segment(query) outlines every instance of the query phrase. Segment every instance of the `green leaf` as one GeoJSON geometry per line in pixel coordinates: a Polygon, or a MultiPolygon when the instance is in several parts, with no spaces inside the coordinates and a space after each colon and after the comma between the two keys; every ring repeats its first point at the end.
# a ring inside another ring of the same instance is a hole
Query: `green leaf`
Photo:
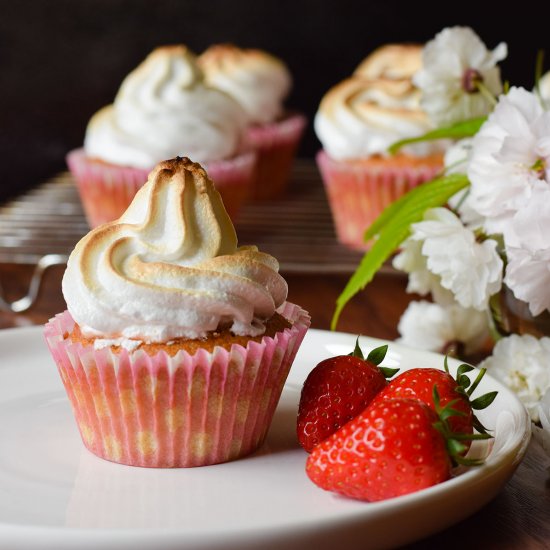
{"type": "Polygon", "coordinates": [[[442,410],[440,414],[440,418],[445,421],[453,417],[464,417],[467,415],[462,411],[460,411],[451,407],[448,406],[450,405],[446,405],[442,410]]]}
{"type": "Polygon", "coordinates": [[[474,367],[470,365],[464,363],[459,366],[457,370],[457,377],[458,377],[468,372],[470,372],[475,369],[474,368],[474,367]]]}
{"type": "Polygon", "coordinates": [[[370,351],[367,357],[367,361],[374,363],[375,365],[379,365],[384,359],[386,355],[388,349],[388,345],[386,344],[370,351]]]}
{"type": "Polygon", "coordinates": [[[401,140],[390,146],[389,150],[390,154],[394,154],[405,145],[421,142],[442,139],[459,139],[474,136],[479,130],[488,117],[480,117],[477,118],[461,121],[450,126],[436,129],[418,137],[401,140]]]}
{"type": "Polygon", "coordinates": [[[436,383],[435,385],[434,383],[432,390],[432,397],[434,405],[434,408],[439,417],[440,416],[442,411],[440,404],[440,398],[436,383]]]}
{"type": "Polygon", "coordinates": [[[354,349],[349,355],[350,356],[359,357],[357,358],[364,359],[364,355],[359,345],[359,337],[357,337],[354,349]]]}
{"type": "MultiPolygon", "coordinates": [[[[407,205],[414,201],[414,194],[415,188],[402,196],[392,203],[391,202],[366,230],[363,239],[366,242],[380,234],[382,229],[390,223],[399,213],[403,209],[407,208],[407,205]]],[[[431,181],[436,181],[444,176],[439,176],[431,181]]],[[[428,184],[425,184],[420,187],[423,187],[428,184]]]]}
{"type": "Polygon", "coordinates": [[[470,379],[465,373],[472,371],[475,368],[470,365],[466,364],[462,364],[457,368],[457,373],[456,380],[459,385],[463,390],[467,390],[471,383],[470,379]]]}
{"type": "Polygon", "coordinates": [[[389,207],[391,214],[382,213],[380,218],[375,221],[376,232],[374,233],[369,229],[366,234],[371,236],[378,235],[371,248],[364,256],[357,269],[336,301],[336,305],[331,324],[331,329],[335,330],[340,315],[347,302],[368,284],[383,264],[410,234],[412,224],[422,220],[426,211],[431,208],[444,205],[456,193],[470,184],[465,174],[452,174],[429,181],[415,188],[399,199],[389,207]]]}
{"type": "Polygon", "coordinates": [[[458,385],[465,390],[467,389],[471,382],[468,376],[464,375],[461,375],[456,378],[458,385]]]}
{"type": "Polygon", "coordinates": [[[483,395],[471,401],[471,407],[475,410],[480,410],[485,408],[489,406],[495,399],[498,392],[494,391],[483,395]]]}
{"type": "Polygon", "coordinates": [[[447,447],[450,455],[454,458],[458,455],[459,455],[466,451],[466,446],[457,440],[452,438],[447,440],[447,447]]]}
{"type": "MultiPolygon", "coordinates": [[[[458,192],[469,184],[464,174],[453,174],[445,176],[443,173],[432,180],[428,181],[413,189],[389,205],[384,210],[365,232],[363,241],[367,242],[381,233],[383,229],[393,221],[394,222],[396,217],[402,215],[403,211],[407,211],[416,206],[419,200],[428,201],[431,195],[434,195],[433,201],[437,201],[436,197],[449,186],[454,185],[457,180],[467,182],[455,191],[458,192]]],[[[443,206],[454,193],[445,198],[440,201],[425,208],[424,212],[428,207],[443,206]]]]}
{"type": "Polygon", "coordinates": [[[488,434],[488,431],[486,427],[480,422],[478,418],[474,414],[473,419],[473,426],[476,431],[482,434],[488,434]]]}
{"type": "Polygon", "coordinates": [[[379,369],[382,373],[386,379],[388,379],[394,376],[401,369],[397,368],[379,367],[379,369]]]}

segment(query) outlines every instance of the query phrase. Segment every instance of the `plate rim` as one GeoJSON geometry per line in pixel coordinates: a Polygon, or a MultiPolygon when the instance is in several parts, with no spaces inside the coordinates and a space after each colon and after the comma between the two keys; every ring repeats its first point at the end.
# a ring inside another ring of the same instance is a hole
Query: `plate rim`
{"type": "MultiPolygon", "coordinates": [[[[138,539],[154,539],[157,544],[177,541],[182,544],[187,544],[200,533],[184,529],[152,527],[144,528],[86,528],[71,526],[56,526],[8,523],[0,519],[0,538],[11,535],[16,540],[27,540],[28,536],[36,537],[45,536],[52,538],[63,538],[64,543],[86,540],[93,540],[94,544],[104,540],[115,541],[120,539],[124,545],[138,539]]],[[[515,395],[501,383],[488,374],[490,381],[502,386],[523,412],[523,430],[517,444],[498,460],[479,469],[473,469],[443,483],[415,493],[380,502],[363,504],[383,516],[391,512],[398,513],[411,507],[422,506],[427,502],[440,498],[442,493],[452,492],[454,487],[463,485],[467,480],[470,485],[497,474],[506,466],[514,470],[521,461],[527,449],[531,435],[530,422],[526,409],[515,395]],[[513,458],[508,465],[507,457],[513,458]]],[[[43,325],[34,325],[0,330],[0,346],[3,340],[13,338],[14,335],[34,339],[42,338],[43,325]]],[[[412,351],[417,354],[443,358],[441,354],[412,348],[396,342],[360,334],[360,343],[372,345],[387,344],[402,352],[412,351]]],[[[310,328],[305,337],[302,346],[307,346],[307,342],[316,336],[320,338],[336,337],[355,340],[357,335],[346,332],[310,328]]],[[[226,527],[216,531],[217,537],[224,535],[230,537],[249,537],[258,530],[252,526],[248,529],[230,529],[226,527]]],[[[348,520],[353,521],[365,515],[365,511],[360,506],[346,511],[345,515],[335,517],[331,523],[339,525],[348,520]]],[[[307,522],[285,523],[284,528],[292,530],[299,529],[308,529],[307,522]]],[[[270,529],[261,528],[262,535],[276,536],[281,526],[276,525],[270,529]]],[[[453,358],[449,365],[461,363],[453,358]]],[[[0,365],[0,371],[5,369],[7,365],[0,365]]],[[[323,497],[332,495],[328,493],[320,493],[323,497]]],[[[48,354],[45,342],[44,353],[48,354]]],[[[319,521],[311,520],[312,525],[319,521]]],[[[285,389],[291,385],[287,383],[285,389]]]]}

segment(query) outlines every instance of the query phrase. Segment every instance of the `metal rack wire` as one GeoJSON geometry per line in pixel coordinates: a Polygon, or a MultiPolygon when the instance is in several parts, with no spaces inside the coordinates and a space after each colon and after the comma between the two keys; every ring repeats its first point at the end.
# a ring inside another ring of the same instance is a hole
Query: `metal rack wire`
{"type": "MultiPolygon", "coordinates": [[[[270,253],[279,260],[282,273],[350,273],[355,269],[362,254],[344,247],[336,239],[332,223],[332,219],[319,173],[313,161],[300,158],[295,162],[287,195],[278,200],[247,204],[243,209],[236,224],[240,244],[255,244],[263,251],[270,253]]],[[[71,175],[65,171],[27,193],[0,206],[0,262],[36,265],[27,295],[11,304],[2,299],[0,286],[0,308],[19,312],[28,309],[34,301],[44,273],[50,266],[65,263],[75,244],[88,230],[75,185],[71,175]]]]}

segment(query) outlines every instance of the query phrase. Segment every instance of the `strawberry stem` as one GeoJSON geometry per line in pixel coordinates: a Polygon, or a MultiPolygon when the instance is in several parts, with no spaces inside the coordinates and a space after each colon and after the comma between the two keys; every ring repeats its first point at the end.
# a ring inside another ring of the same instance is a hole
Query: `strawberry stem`
{"type": "Polygon", "coordinates": [[[448,357],[449,356],[445,355],[444,360],[444,369],[447,374],[451,374],[450,373],[448,365],[448,357]]]}
{"type": "Polygon", "coordinates": [[[466,450],[466,446],[460,442],[464,441],[485,440],[493,437],[483,428],[482,433],[473,434],[459,433],[451,431],[448,421],[449,417],[460,415],[459,411],[452,408],[452,406],[457,400],[450,401],[445,407],[441,407],[440,398],[436,383],[434,384],[432,393],[434,408],[439,420],[433,423],[434,428],[438,430],[445,439],[448,453],[453,465],[477,466],[483,464],[483,459],[468,459],[461,456],[466,450]]]}
{"type": "Polygon", "coordinates": [[[472,384],[467,392],[467,396],[471,396],[473,392],[477,387],[486,373],[486,368],[481,368],[476,378],[472,384]]]}
{"type": "MultiPolygon", "coordinates": [[[[359,335],[356,339],[355,345],[353,351],[347,355],[356,357],[370,362],[377,366],[383,361],[387,353],[388,349],[388,345],[386,344],[373,349],[369,353],[366,359],[359,345],[359,335]]],[[[400,370],[398,369],[393,369],[385,367],[379,367],[383,373],[386,378],[389,378],[395,374],[400,370]]]]}
{"type": "MultiPolygon", "coordinates": [[[[470,398],[482,380],[486,372],[486,368],[481,368],[472,384],[466,373],[473,371],[474,367],[465,363],[459,366],[457,370],[456,381],[458,386],[457,391],[467,397],[470,406],[475,410],[481,410],[487,407],[493,402],[497,395],[498,391],[489,392],[470,401],[470,398]]],[[[487,434],[487,430],[474,414],[473,421],[474,428],[480,433],[487,434]]],[[[447,355],[444,358],[444,371],[450,375],[447,355]]]]}

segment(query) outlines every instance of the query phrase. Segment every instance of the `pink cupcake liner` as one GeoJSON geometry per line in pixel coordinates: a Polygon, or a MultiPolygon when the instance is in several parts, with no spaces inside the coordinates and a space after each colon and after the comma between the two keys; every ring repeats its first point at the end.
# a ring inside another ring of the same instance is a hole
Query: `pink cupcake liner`
{"type": "MultiPolygon", "coordinates": [[[[117,219],[124,213],[139,189],[146,181],[151,170],[115,165],[88,157],[83,149],[77,149],[70,152],[66,158],[68,167],[75,179],[86,218],[91,228],[117,219]]],[[[221,195],[226,209],[231,218],[235,220],[238,216],[240,209],[250,194],[256,160],[254,152],[246,152],[233,159],[204,163],[208,173],[221,195]]]]}
{"type": "Polygon", "coordinates": [[[70,152],[65,159],[70,171],[75,178],[81,201],[88,224],[92,228],[107,222],[117,219],[124,213],[138,190],[146,182],[150,170],[114,165],[87,157],[83,149],[78,149],[70,152]]]}
{"type": "Polygon", "coordinates": [[[278,122],[248,128],[246,138],[247,143],[257,152],[258,156],[251,194],[251,198],[257,200],[265,200],[277,198],[283,195],[288,186],[293,161],[307,123],[306,117],[300,114],[292,114],[278,122]]]}
{"type": "Polygon", "coordinates": [[[441,170],[443,166],[433,162],[419,163],[408,165],[381,165],[340,161],[332,160],[322,149],[315,157],[320,170],[332,215],[337,238],[342,243],[351,248],[365,250],[369,248],[369,244],[364,242],[363,236],[366,230],[382,212],[385,208],[403,195],[423,182],[433,179],[441,170]]]}
{"type": "Polygon", "coordinates": [[[231,159],[202,163],[208,174],[214,183],[216,188],[220,193],[226,210],[233,221],[238,219],[241,209],[251,195],[257,161],[257,153],[254,151],[247,151],[231,159]]]}
{"type": "Polygon", "coordinates": [[[292,323],[292,327],[278,333],[273,337],[264,337],[260,343],[251,341],[246,347],[234,344],[229,351],[217,346],[212,353],[200,349],[193,356],[182,350],[172,357],[162,351],[153,356],[139,350],[132,352],[122,349],[116,353],[110,348],[99,349],[65,338],[73,330],[74,322],[67,310],[51,319],[45,327],[45,337],[71,403],[83,443],[91,452],[104,459],[133,466],[154,467],[192,467],[225,462],[242,457],[256,450],[264,441],[290,368],[309,325],[309,315],[298,306],[286,302],[278,311],[292,323]]]}

